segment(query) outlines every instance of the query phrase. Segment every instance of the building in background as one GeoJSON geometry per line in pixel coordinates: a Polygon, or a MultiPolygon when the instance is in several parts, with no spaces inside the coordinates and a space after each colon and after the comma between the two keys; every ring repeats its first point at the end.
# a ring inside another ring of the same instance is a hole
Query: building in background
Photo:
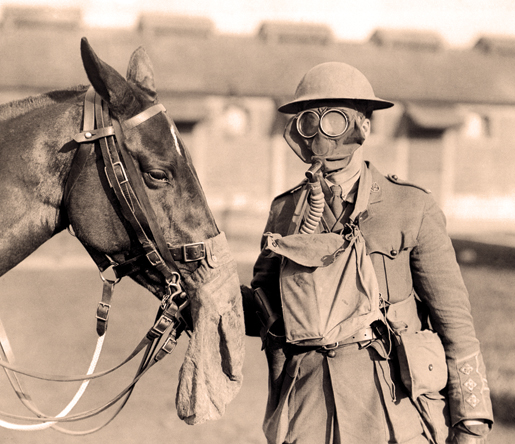
{"type": "Polygon", "coordinates": [[[278,105],[290,99],[303,74],[314,65],[327,61],[341,61],[355,66],[367,76],[379,97],[395,102],[396,106],[373,116],[372,134],[367,142],[366,155],[384,174],[391,173],[430,189],[446,213],[451,231],[515,231],[515,129],[515,39],[483,37],[470,49],[452,49],[437,33],[378,29],[363,44],[336,40],[329,26],[265,21],[255,35],[240,36],[219,34],[209,19],[159,14],[142,14],[135,29],[91,29],[83,26],[80,9],[55,9],[13,6],[4,8],[0,36],[0,99],[2,103],[51,90],[88,82],[80,58],[80,37],[86,36],[99,56],[123,74],[131,54],[140,45],[144,46],[154,64],[157,90],[191,152],[207,197],[221,227],[232,238],[243,237],[257,243],[266,219],[271,198],[299,182],[307,168],[291,151],[281,137],[287,119],[276,111],[278,105]]]}

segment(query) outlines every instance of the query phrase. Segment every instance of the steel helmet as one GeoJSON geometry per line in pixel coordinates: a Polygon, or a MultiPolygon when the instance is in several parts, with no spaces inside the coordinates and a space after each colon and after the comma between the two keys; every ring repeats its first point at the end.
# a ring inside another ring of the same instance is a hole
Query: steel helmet
{"type": "Polygon", "coordinates": [[[354,100],[366,102],[371,106],[373,110],[385,109],[393,106],[393,103],[381,99],[375,96],[372,86],[365,76],[357,69],[347,64],[339,62],[327,62],[315,66],[306,73],[300,82],[295,93],[294,100],[281,106],[278,110],[283,113],[294,114],[301,111],[305,102],[316,100],[354,100]]]}

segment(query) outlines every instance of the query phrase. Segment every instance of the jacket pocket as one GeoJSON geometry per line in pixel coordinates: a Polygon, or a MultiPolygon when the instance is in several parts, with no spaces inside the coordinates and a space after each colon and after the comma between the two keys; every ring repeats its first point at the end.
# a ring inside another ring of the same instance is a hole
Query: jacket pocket
{"type": "Polygon", "coordinates": [[[367,240],[367,248],[375,268],[383,298],[388,300],[392,303],[396,303],[401,301],[408,297],[413,286],[410,264],[410,260],[411,252],[415,245],[409,238],[404,238],[400,240],[390,239],[386,239],[384,244],[379,243],[376,239],[367,240]]]}
{"type": "Polygon", "coordinates": [[[442,343],[437,333],[430,330],[421,330],[423,331],[411,332],[407,331],[397,336],[398,342],[396,348],[400,371],[401,379],[412,399],[417,399],[420,395],[441,391],[447,384],[448,374],[445,353],[442,343]]]}

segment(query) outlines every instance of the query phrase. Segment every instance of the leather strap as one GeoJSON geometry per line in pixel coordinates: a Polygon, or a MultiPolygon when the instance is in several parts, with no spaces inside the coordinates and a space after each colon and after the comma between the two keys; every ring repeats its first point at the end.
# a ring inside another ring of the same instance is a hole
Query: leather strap
{"type": "MultiPolygon", "coordinates": [[[[67,206],[71,192],[75,186],[76,182],[88,159],[93,152],[94,148],[94,143],[89,144],[79,144],[74,156],[67,178],[63,195],[63,202],[65,206],[67,206]]],[[[95,93],[94,89],[89,88],[85,96],[83,108],[83,117],[82,128],[83,132],[75,136],[74,141],[81,134],[94,130],[94,99],[95,93]]]]}
{"type": "MultiPolygon", "coordinates": [[[[188,302],[184,302],[179,310],[176,304],[170,304],[165,310],[148,333],[144,340],[150,341],[147,345],[147,352],[134,379],[129,385],[110,401],[100,407],[83,412],[79,414],[62,417],[52,417],[38,414],[38,418],[15,415],[6,412],[0,411],[0,415],[20,420],[43,422],[53,421],[58,422],[65,422],[76,421],[89,418],[98,414],[104,411],[119,401],[125,396],[130,395],[135,385],[147,371],[163,357],[170,353],[173,349],[173,343],[185,327],[179,312],[188,302]],[[152,355],[149,351],[152,345],[158,342],[160,338],[169,326],[172,326],[169,337],[158,351],[152,355]]],[[[64,381],[83,380],[85,376],[81,376],[79,380],[67,377],[56,379],[55,377],[49,380],[58,381],[64,381]]],[[[107,373],[101,372],[96,374],[86,375],[87,379],[97,378],[107,373]]],[[[0,365],[11,370],[13,366],[7,365],[0,361],[0,365]]],[[[20,373],[27,373],[14,369],[20,373]]],[[[85,432],[80,432],[80,434],[85,434],[85,432]]],[[[34,377],[35,373],[30,375],[34,377]]],[[[122,409],[120,408],[117,413],[122,409]]]]}
{"type": "Polygon", "coordinates": [[[107,326],[109,315],[109,311],[111,307],[111,301],[113,293],[115,282],[110,280],[104,279],[103,282],[102,300],[99,303],[97,307],[97,312],[96,316],[97,320],[97,325],[96,329],[98,336],[103,336],[107,330],[107,326]]]}
{"type": "MultiPolygon", "coordinates": [[[[356,343],[369,342],[379,337],[371,326],[364,328],[356,333],[356,334],[344,340],[322,346],[305,346],[294,344],[288,344],[288,351],[295,353],[293,354],[306,353],[310,351],[315,351],[323,353],[333,351],[341,347],[352,344],[356,343]]],[[[335,355],[333,354],[331,357],[335,355]]]]}
{"type": "Polygon", "coordinates": [[[378,337],[375,333],[373,327],[369,326],[357,332],[357,333],[343,341],[341,341],[337,344],[344,345],[358,342],[369,341],[375,339],[379,338],[378,337]]]}
{"type": "Polygon", "coordinates": [[[76,134],[73,139],[78,143],[92,142],[101,138],[105,138],[106,137],[115,135],[114,127],[106,127],[97,129],[76,134]]]}
{"type": "Polygon", "coordinates": [[[127,130],[131,129],[139,125],[152,117],[157,114],[161,112],[166,113],[166,108],[161,104],[157,104],[148,108],[144,111],[137,115],[123,122],[123,129],[127,130]]]}
{"type": "Polygon", "coordinates": [[[175,261],[184,262],[184,263],[196,261],[204,259],[206,256],[206,247],[204,242],[199,242],[197,243],[187,244],[180,247],[173,248],[169,248],[170,253],[175,261]]]}
{"type": "Polygon", "coordinates": [[[87,375],[75,375],[65,376],[44,374],[44,373],[28,371],[13,364],[14,358],[3,324],[0,321],[0,351],[2,351],[3,360],[0,360],[0,367],[18,373],[38,379],[57,382],[68,382],[81,381],[85,379],[96,379],[111,373],[120,368],[138,355],[141,351],[155,340],[161,338],[168,328],[172,327],[179,328],[184,322],[180,312],[189,304],[183,294],[178,295],[177,302],[173,300],[162,310],[155,323],[129,356],[119,364],[107,370],[87,375]]]}
{"type": "MultiPolygon", "coordinates": [[[[107,177],[120,205],[122,213],[134,230],[139,242],[153,266],[161,272],[167,283],[173,279],[173,273],[179,273],[179,269],[171,257],[160,229],[157,225],[157,221],[149,202],[147,196],[142,187],[142,180],[136,172],[132,158],[125,150],[123,135],[118,133],[116,137],[120,139],[117,147],[113,137],[104,138],[99,140],[106,171],[107,177]],[[163,256],[168,258],[167,263],[163,261],[163,256]],[[127,166],[129,176],[125,170],[127,166]],[[123,158],[123,163],[120,154],[123,158]]],[[[108,114],[107,104],[97,95],[95,99],[95,109],[97,126],[105,127],[108,114]]]]}

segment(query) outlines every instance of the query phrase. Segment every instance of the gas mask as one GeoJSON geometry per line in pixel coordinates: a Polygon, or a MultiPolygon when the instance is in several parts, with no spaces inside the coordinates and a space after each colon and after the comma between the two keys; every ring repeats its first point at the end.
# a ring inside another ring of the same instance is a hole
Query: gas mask
{"type": "Polygon", "coordinates": [[[295,153],[301,158],[303,162],[313,164],[318,161],[322,163],[322,171],[327,174],[345,168],[350,162],[355,152],[363,143],[366,137],[363,127],[363,123],[366,118],[362,113],[354,108],[346,107],[323,107],[306,109],[295,116],[288,122],[284,132],[284,138],[295,153]]]}

